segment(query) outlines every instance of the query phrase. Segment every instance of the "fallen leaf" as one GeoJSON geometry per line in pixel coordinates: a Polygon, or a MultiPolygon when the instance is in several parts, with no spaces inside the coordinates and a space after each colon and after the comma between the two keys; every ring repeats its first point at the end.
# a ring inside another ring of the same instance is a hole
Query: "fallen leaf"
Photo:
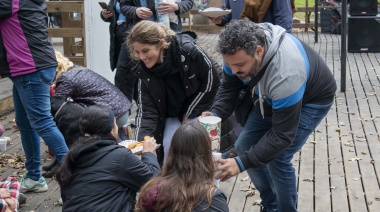
{"type": "Polygon", "coordinates": [[[261,205],[261,200],[257,200],[253,201],[252,205],[262,206],[261,205]]]}
{"type": "Polygon", "coordinates": [[[331,186],[330,189],[335,190],[336,190],[337,187],[331,186]]]}
{"type": "Polygon", "coordinates": [[[350,161],[357,161],[362,160],[362,159],[358,157],[353,157],[355,158],[350,158],[349,162],[350,161]]]}
{"type": "Polygon", "coordinates": [[[247,176],[243,178],[242,177],[241,181],[248,181],[249,180],[249,176],[247,176]]]}

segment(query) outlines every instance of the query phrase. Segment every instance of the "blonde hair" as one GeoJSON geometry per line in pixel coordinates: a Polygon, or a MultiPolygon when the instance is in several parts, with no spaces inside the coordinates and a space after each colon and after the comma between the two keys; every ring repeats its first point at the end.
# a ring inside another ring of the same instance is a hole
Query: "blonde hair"
{"type": "MultiPolygon", "coordinates": [[[[140,59],[136,55],[132,44],[136,42],[143,43],[141,44],[157,45],[161,44],[162,49],[167,49],[170,44],[171,38],[175,36],[175,32],[170,29],[165,25],[161,23],[158,23],[150,21],[141,21],[132,28],[127,37],[126,43],[128,47],[131,56],[135,59],[140,59]]],[[[163,60],[163,55],[161,54],[161,63],[163,60]]]]}
{"type": "Polygon", "coordinates": [[[60,52],[56,51],[55,52],[56,57],[58,64],[56,70],[56,74],[53,83],[55,84],[58,78],[64,73],[70,69],[74,66],[73,62],[68,59],[68,58],[63,56],[60,52]]]}

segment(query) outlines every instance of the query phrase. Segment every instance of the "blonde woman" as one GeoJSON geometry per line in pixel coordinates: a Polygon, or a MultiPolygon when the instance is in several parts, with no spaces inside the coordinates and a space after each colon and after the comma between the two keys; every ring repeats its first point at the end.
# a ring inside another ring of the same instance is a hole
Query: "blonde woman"
{"type": "Polygon", "coordinates": [[[53,82],[55,86],[55,92],[52,97],[62,96],[66,98],[71,97],[73,101],[85,107],[91,105],[105,105],[111,108],[115,115],[118,127],[121,127],[128,122],[129,111],[131,107],[131,102],[125,97],[121,91],[105,78],[91,70],[85,67],[75,65],[67,58],[58,52],[56,52],[56,56],[58,63],[56,76],[53,82]]]}
{"type": "Polygon", "coordinates": [[[214,66],[213,62],[206,54],[195,42],[196,37],[195,33],[187,32],[176,34],[172,30],[168,29],[165,25],[150,21],[141,21],[132,28],[127,38],[127,45],[130,49],[130,54],[139,61],[135,69],[135,73],[138,79],[138,112],[136,118],[136,126],[135,135],[137,140],[142,140],[145,135],[153,136],[159,144],[163,144],[163,149],[158,150],[157,155],[161,163],[170,148],[170,142],[175,130],[188,121],[194,121],[205,109],[209,109],[213,101],[220,83],[216,66],[214,66]]]}

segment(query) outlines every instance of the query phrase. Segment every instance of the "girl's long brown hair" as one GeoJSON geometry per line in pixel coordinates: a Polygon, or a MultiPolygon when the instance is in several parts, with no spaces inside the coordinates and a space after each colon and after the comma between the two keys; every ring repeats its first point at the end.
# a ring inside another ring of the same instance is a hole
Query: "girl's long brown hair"
{"type": "Polygon", "coordinates": [[[214,170],[214,166],[211,149],[211,143],[209,139],[209,135],[203,127],[197,123],[190,123],[182,126],[174,133],[168,155],[167,159],[159,175],[153,178],[142,187],[136,206],[136,212],[152,211],[143,207],[143,199],[149,194],[151,190],[158,185],[158,200],[154,211],[168,211],[189,212],[203,200],[208,200],[208,208],[211,203],[213,193],[216,188],[213,183],[214,170]]]}

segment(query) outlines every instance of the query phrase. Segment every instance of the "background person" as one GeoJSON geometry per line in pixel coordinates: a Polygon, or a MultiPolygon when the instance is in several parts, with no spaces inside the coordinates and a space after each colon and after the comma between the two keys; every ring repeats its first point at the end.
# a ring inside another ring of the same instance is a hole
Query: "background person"
{"type": "Polygon", "coordinates": [[[295,11],[295,7],[294,0],[246,0],[244,4],[243,11],[241,14],[241,18],[247,17],[252,21],[256,23],[268,22],[285,28],[288,33],[291,33],[292,28],[292,24],[293,14],[295,11]]]}
{"type": "Polygon", "coordinates": [[[224,3],[224,5],[222,7],[223,10],[227,10],[228,9],[232,11],[230,13],[223,16],[215,17],[208,17],[211,22],[218,26],[223,27],[232,20],[236,20],[240,19],[240,16],[242,12],[244,4],[244,0],[225,0],[224,3]]]}
{"type": "Polygon", "coordinates": [[[175,212],[208,211],[221,211],[225,212],[229,211],[225,194],[214,185],[214,165],[211,150],[211,144],[208,133],[199,123],[189,123],[183,125],[177,129],[173,136],[167,159],[160,174],[149,181],[144,185],[140,192],[136,207],[136,212],[153,211],[171,211],[175,212]]]}
{"type": "Polygon", "coordinates": [[[235,144],[238,156],[234,158],[215,160],[222,164],[216,169],[223,172],[216,178],[225,180],[246,170],[260,194],[265,211],[297,211],[297,193],[296,178],[291,161],[293,156],[303,145],[307,139],[328,112],[333,102],[336,89],[336,83],[329,68],[318,54],[309,46],[286,32],[284,28],[269,23],[257,24],[246,19],[231,22],[220,34],[217,49],[222,55],[225,65],[225,77],[211,110],[202,114],[204,116],[214,114],[222,118],[228,117],[233,111],[238,94],[246,82],[251,86],[255,86],[253,100],[256,104],[249,114],[246,124],[235,144]]]}
{"type": "MultiPolygon", "coordinates": [[[[149,21],[141,21],[132,28],[127,39],[127,45],[130,49],[130,54],[139,61],[135,71],[138,78],[138,109],[136,117],[136,128],[135,130],[136,140],[141,140],[145,135],[154,136],[159,144],[163,144],[164,152],[166,156],[170,146],[171,139],[176,129],[189,121],[195,121],[200,114],[211,106],[215,95],[220,84],[217,70],[212,61],[200,47],[195,44],[195,33],[180,33],[176,35],[175,32],[169,29],[165,25],[149,21]]],[[[162,150],[158,152],[158,157],[160,161],[163,159],[162,150]]]]}
{"type": "Polygon", "coordinates": [[[192,8],[194,4],[192,0],[181,0],[174,3],[165,2],[161,2],[158,4],[159,8],[155,7],[155,0],[120,0],[121,10],[122,12],[132,24],[132,26],[142,20],[158,21],[158,16],[157,12],[162,15],[167,14],[169,15],[170,27],[173,31],[180,32],[182,31],[182,24],[181,20],[180,15],[188,12],[192,8]]]}
{"type": "Polygon", "coordinates": [[[52,46],[48,39],[47,24],[46,4],[44,0],[36,1],[38,0],[2,0],[0,3],[0,73],[1,77],[10,77],[13,83],[13,97],[15,112],[16,113],[15,120],[20,131],[21,137],[21,141],[26,158],[25,165],[27,171],[24,175],[20,187],[22,192],[43,192],[49,190],[44,178],[41,174],[40,166],[41,162],[40,143],[40,136],[57,158],[60,163],[68,149],[61,133],[54,123],[53,118],[50,112],[50,101],[49,88],[55,76],[57,63],[52,46]]]}
{"type": "Polygon", "coordinates": [[[139,190],[148,180],[159,172],[159,165],[154,154],[157,145],[153,137],[149,141],[145,141],[142,152],[141,160],[132,153],[129,149],[117,144],[116,140],[118,129],[113,113],[108,107],[100,105],[92,105],[85,109],[80,119],[80,128],[85,135],[77,140],[68,153],[64,163],[60,168],[56,176],[61,188],[61,192],[63,203],[62,211],[133,211],[135,203],[136,194],[139,190]]]}
{"type": "MultiPolygon", "coordinates": [[[[120,4],[118,0],[110,0],[107,7],[111,10],[102,10],[101,15],[102,21],[109,22],[110,44],[110,48],[109,53],[111,70],[114,71],[117,66],[121,47],[124,42],[126,37],[126,33],[128,29],[128,23],[125,16],[121,13],[120,4]]],[[[115,86],[121,90],[124,95],[128,96],[129,91],[125,89],[129,88],[124,84],[129,83],[124,80],[128,78],[123,74],[128,73],[116,68],[115,79],[114,78],[115,86]]],[[[131,102],[132,100],[130,97],[129,99],[131,102]]]]}

